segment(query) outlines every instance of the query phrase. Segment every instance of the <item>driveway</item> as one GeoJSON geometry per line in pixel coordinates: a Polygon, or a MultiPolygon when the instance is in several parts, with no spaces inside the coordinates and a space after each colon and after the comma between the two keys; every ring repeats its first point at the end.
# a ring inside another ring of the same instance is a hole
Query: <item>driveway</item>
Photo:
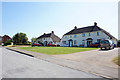
{"type": "Polygon", "coordinates": [[[96,50],[89,51],[74,53],[70,54],[58,55],[52,55],[55,57],[61,58],[73,61],[79,62],[80,63],[78,64],[82,66],[79,66],[79,69],[83,70],[84,71],[90,72],[98,74],[102,75],[101,76],[118,78],[118,67],[114,62],[113,64],[112,59],[118,55],[118,48],[116,48],[112,50],[98,50],[100,49],[96,50]]]}

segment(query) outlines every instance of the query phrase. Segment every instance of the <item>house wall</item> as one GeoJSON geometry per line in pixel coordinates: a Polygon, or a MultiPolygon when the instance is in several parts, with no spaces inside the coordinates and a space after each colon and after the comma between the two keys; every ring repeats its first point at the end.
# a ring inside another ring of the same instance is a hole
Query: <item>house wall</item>
{"type": "Polygon", "coordinates": [[[2,37],[2,42],[5,42],[12,39],[8,36],[6,35],[2,37]]]}
{"type": "Polygon", "coordinates": [[[44,44],[46,40],[47,42],[48,43],[52,42],[54,44],[53,40],[51,39],[53,38],[47,37],[45,38],[41,38],[36,40],[37,43],[41,42],[42,43],[45,45],[46,44],[44,44]]]}
{"type": "Polygon", "coordinates": [[[115,39],[111,39],[114,43],[115,44],[117,45],[117,40],[115,39]]]}
{"type": "MultiPolygon", "coordinates": [[[[38,43],[40,42],[44,44],[45,42],[46,40],[47,42],[48,43],[52,42],[53,44],[60,45],[60,41],[58,42],[54,42],[52,38],[53,37],[48,37],[44,38],[41,38],[36,40],[37,44],[38,43]]],[[[54,36],[54,38],[55,38],[55,37],[54,36]]]]}
{"type": "Polygon", "coordinates": [[[85,47],[87,47],[87,40],[85,39],[92,38],[93,39],[92,43],[97,42],[97,39],[110,39],[110,37],[103,32],[101,31],[93,31],[95,32],[90,32],[90,36],[89,37],[89,32],[85,33],[85,34],[84,38],[82,35],[83,33],[78,34],[66,35],[62,37],[60,45],[63,46],[69,46],[69,41],[67,40],[72,39],[73,41],[73,45],[75,45],[74,42],[75,39],[76,41],[76,45],[78,46],[82,44],[84,44],[85,47]],[[63,44],[63,41],[66,41],[66,44],[63,44]],[[97,32],[99,32],[99,35],[97,35],[97,32]],[[77,35],[76,37],[74,36],[77,35]],[[71,36],[72,36],[72,37],[71,38],[71,36]],[[84,40],[84,41],[83,42],[83,40],[84,40]]]}

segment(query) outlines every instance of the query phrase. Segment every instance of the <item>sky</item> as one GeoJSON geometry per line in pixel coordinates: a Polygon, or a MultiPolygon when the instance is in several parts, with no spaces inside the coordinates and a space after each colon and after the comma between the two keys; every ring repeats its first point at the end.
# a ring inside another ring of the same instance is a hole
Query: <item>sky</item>
{"type": "Polygon", "coordinates": [[[6,34],[10,36],[11,37],[17,33],[21,32],[26,33],[29,40],[30,41],[32,37],[38,37],[43,34],[45,33],[49,33],[53,30],[55,34],[61,38],[65,33],[71,30],[76,26],[79,28],[83,27],[90,26],[94,25],[94,22],[97,22],[98,26],[104,29],[114,36],[114,37],[118,38],[118,2],[96,2],[92,1],[94,2],[2,2],[2,36],[6,34]]]}

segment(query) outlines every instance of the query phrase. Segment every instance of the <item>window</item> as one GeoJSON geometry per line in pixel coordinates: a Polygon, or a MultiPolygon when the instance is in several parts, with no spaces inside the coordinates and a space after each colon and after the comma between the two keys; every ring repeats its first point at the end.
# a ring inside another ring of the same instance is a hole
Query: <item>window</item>
{"type": "Polygon", "coordinates": [[[67,38],[67,36],[63,36],[66,38],[67,38]]]}
{"type": "Polygon", "coordinates": [[[44,39],[45,41],[45,38],[44,39]]]}
{"type": "Polygon", "coordinates": [[[82,45],[85,45],[85,40],[82,40],[82,45]]]}
{"type": "Polygon", "coordinates": [[[89,35],[90,36],[91,36],[90,32],[89,35]]]}
{"type": "Polygon", "coordinates": [[[85,33],[84,34],[83,32],[82,37],[85,37],[85,33]]]}
{"type": "Polygon", "coordinates": [[[74,38],[78,37],[76,36],[78,35],[74,35],[74,38]]]}
{"type": "Polygon", "coordinates": [[[70,35],[70,38],[72,38],[72,35],[70,35]]]}
{"type": "Polygon", "coordinates": [[[63,44],[66,44],[66,41],[62,41],[63,44]]]}
{"type": "Polygon", "coordinates": [[[74,39],[74,45],[78,44],[77,43],[76,39],[75,41],[74,39]]]}
{"type": "Polygon", "coordinates": [[[99,36],[99,32],[97,32],[97,36],[99,36]]]}

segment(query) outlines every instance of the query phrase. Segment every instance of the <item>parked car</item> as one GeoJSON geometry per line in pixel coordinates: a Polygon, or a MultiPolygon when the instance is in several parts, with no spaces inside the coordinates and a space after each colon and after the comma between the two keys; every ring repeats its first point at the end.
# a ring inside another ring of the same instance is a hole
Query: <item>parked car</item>
{"type": "Polygon", "coordinates": [[[41,44],[37,43],[32,43],[32,47],[37,46],[43,46],[41,44]]]}
{"type": "Polygon", "coordinates": [[[112,41],[108,39],[104,39],[106,40],[101,40],[101,41],[100,45],[101,43],[100,47],[102,51],[103,47],[105,49],[114,49],[114,45],[113,41],[112,41]]]}
{"type": "Polygon", "coordinates": [[[100,43],[99,42],[95,42],[95,43],[88,45],[91,47],[100,47],[100,43]]]}
{"type": "Polygon", "coordinates": [[[51,43],[47,44],[47,46],[56,46],[56,44],[52,44],[51,43]]]}

